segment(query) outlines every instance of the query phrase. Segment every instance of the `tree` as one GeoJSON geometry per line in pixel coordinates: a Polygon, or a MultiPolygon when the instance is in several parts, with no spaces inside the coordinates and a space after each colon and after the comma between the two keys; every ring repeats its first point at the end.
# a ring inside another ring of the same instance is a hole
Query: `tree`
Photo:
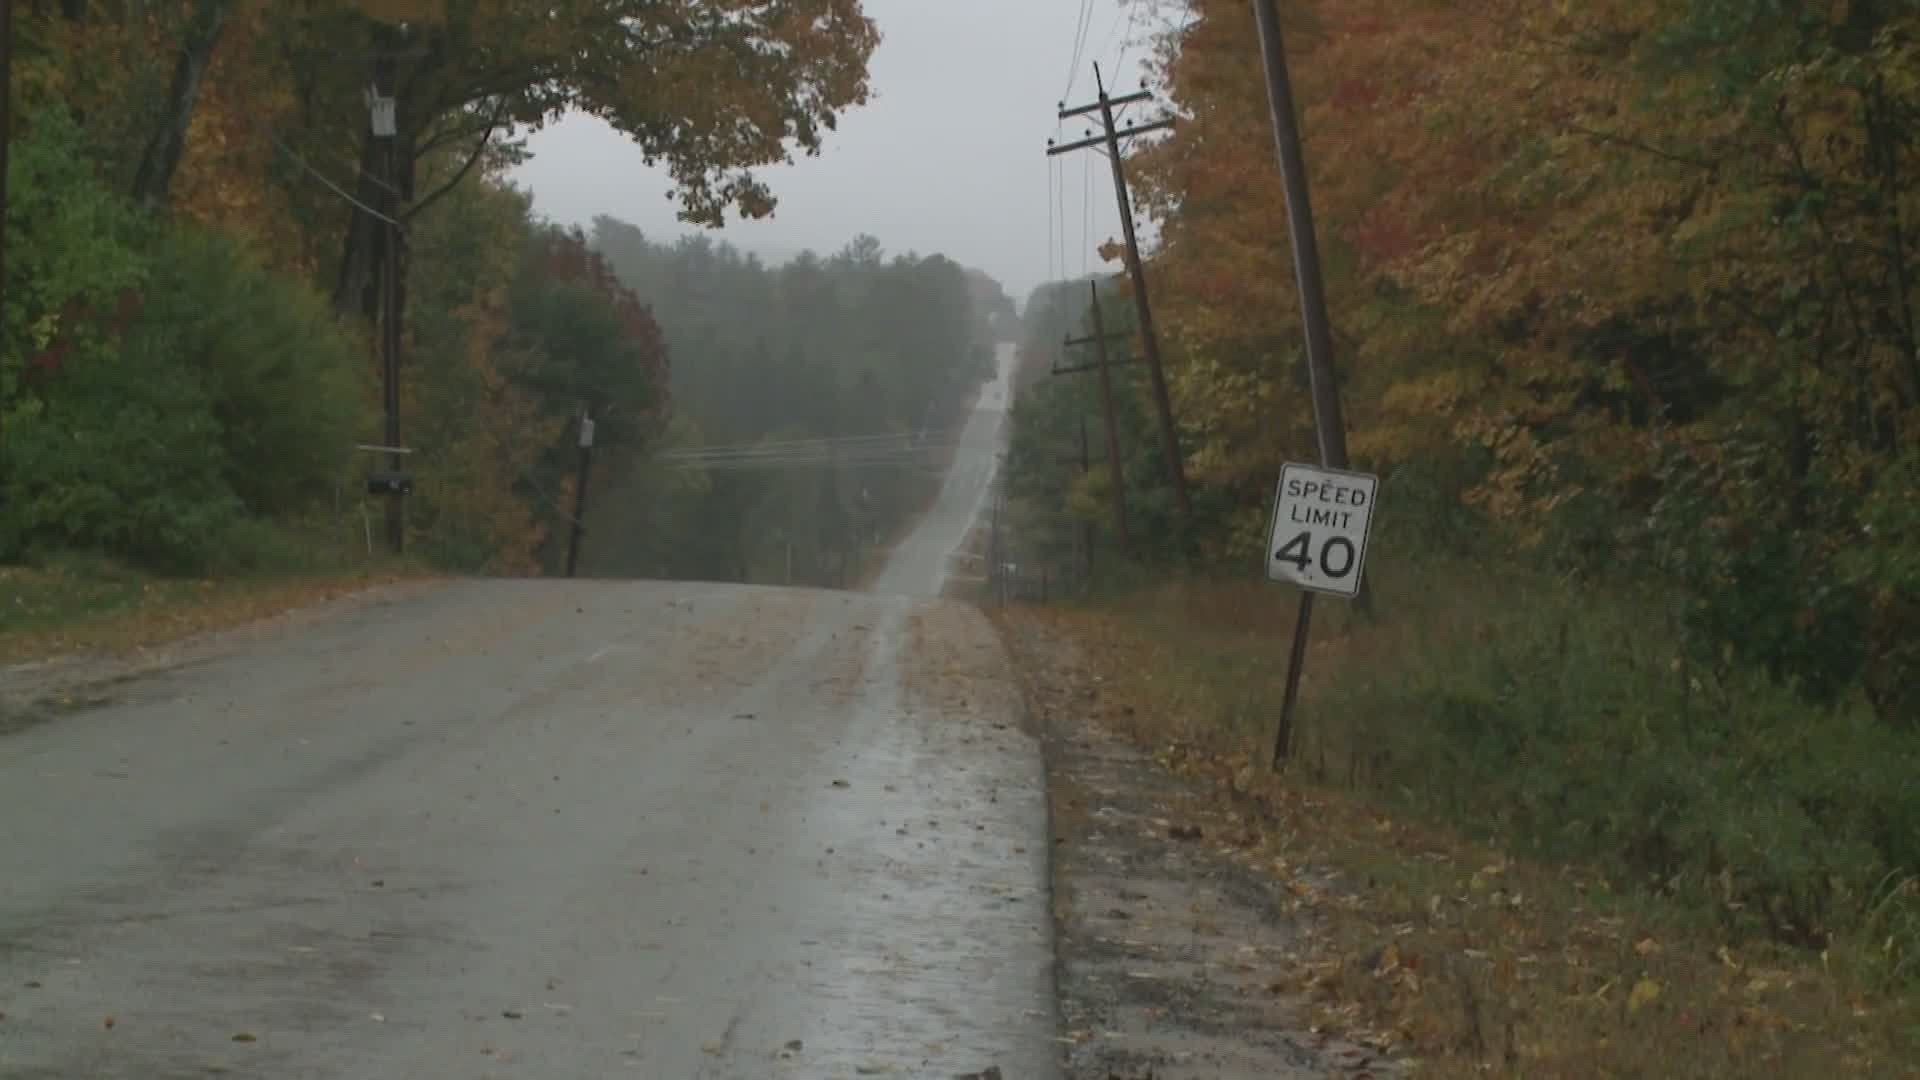
{"type": "MultiPolygon", "coordinates": [[[[771,212],[774,197],[753,169],[790,161],[795,149],[815,154],[843,111],[867,100],[866,63],[879,37],[857,0],[776,0],[769,2],[582,0],[533,8],[503,0],[470,0],[466,3],[393,5],[332,3],[288,8],[279,13],[278,32],[299,100],[319,104],[310,114],[316,126],[354,135],[361,148],[357,202],[380,213],[409,213],[435,198],[415,191],[415,162],[443,146],[481,144],[502,122],[538,126],[572,109],[600,117],[628,135],[672,173],[687,220],[718,226],[730,207],[752,217],[771,212]],[[361,96],[370,80],[395,100],[394,177],[382,181],[384,150],[368,126],[361,96]]],[[[343,240],[336,303],[358,305],[379,256],[377,220],[363,208],[352,209],[343,240]]]]}

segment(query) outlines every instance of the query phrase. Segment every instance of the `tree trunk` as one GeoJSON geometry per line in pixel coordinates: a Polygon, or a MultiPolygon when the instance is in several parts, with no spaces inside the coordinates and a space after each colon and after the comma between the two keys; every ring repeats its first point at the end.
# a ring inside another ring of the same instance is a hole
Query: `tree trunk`
{"type": "Polygon", "coordinates": [[[224,30],[234,0],[199,0],[191,19],[171,81],[161,121],[144,148],[131,190],[135,203],[150,212],[165,208],[171,184],[181,159],[197,99],[212,53],[224,30]]]}

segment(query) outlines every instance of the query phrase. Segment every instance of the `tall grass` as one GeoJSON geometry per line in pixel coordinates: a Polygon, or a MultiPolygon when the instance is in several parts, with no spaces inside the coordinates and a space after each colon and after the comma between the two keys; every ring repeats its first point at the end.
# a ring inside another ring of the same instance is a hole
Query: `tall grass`
{"type": "MultiPolygon", "coordinates": [[[[1803,946],[1856,945],[1885,976],[1907,982],[1920,972],[1920,800],[1920,736],[1887,728],[1862,701],[1819,710],[1753,671],[1722,663],[1705,669],[1683,660],[1677,614],[1664,596],[1447,562],[1374,567],[1371,612],[1333,601],[1318,605],[1291,767],[1314,780],[1359,789],[1523,854],[1595,865],[1618,890],[1673,897],[1735,937],[1758,936],[1803,946]]],[[[1188,581],[1109,600],[1159,643],[1183,735],[1265,752],[1278,717],[1295,609],[1294,593],[1253,584],[1188,581]]]]}

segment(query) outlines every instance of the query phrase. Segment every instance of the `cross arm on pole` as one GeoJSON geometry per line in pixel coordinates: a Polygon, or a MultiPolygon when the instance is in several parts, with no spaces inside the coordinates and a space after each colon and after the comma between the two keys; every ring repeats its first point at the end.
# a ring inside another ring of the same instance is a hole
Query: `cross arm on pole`
{"type": "MultiPolygon", "coordinates": [[[[1101,146],[1107,143],[1107,135],[1097,135],[1065,144],[1049,146],[1046,154],[1053,156],[1083,149],[1101,146]]],[[[1148,133],[1153,131],[1172,128],[1176,123],[1175,118],[1167,118],[1145,124],[1131,125],[1115,133],[1117,138],[1125,138],[1148,133]]]]}
{"type": "MultiPolygon", "coordinates": [[[[1141,101],[1150,100],[1153,96],[1152,91],[1143,90],[1120,97],[1108,99],[1106,104],[1114,108],[1141,101]]],[[[1103,107],[1099,100],[1091,103],[1071,109],[1061,108],[1058,115],[1061,120],[1097,112],[1103,107]]]]}
{"type": "Polygon", "coordinates": [[[1050,370],[1051,375],[1064,375],[1115,367],[1123,366],[1134,361],[1129,360],[1098,362],[1054,368],[1050,370]]]}

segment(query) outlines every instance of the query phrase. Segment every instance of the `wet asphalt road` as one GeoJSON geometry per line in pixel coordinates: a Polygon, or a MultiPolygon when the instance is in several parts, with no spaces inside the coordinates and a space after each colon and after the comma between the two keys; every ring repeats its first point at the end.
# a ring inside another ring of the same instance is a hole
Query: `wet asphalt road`
{"type": "Polygon", "coordinates": [[[1044,786],[1036,745],[1021,730],[1004,656],[980,615],[931,598],[985,493],[1005,391],[987,390],[938,504],[867,595],[664,583],[466,582],[405,596],[119,688],[117,702],[0,740],[0,1076],[12,1078],[333,1077],[945,1077],[998,1065],[1009,1080],[1055,1076],[1044,786]]]}

